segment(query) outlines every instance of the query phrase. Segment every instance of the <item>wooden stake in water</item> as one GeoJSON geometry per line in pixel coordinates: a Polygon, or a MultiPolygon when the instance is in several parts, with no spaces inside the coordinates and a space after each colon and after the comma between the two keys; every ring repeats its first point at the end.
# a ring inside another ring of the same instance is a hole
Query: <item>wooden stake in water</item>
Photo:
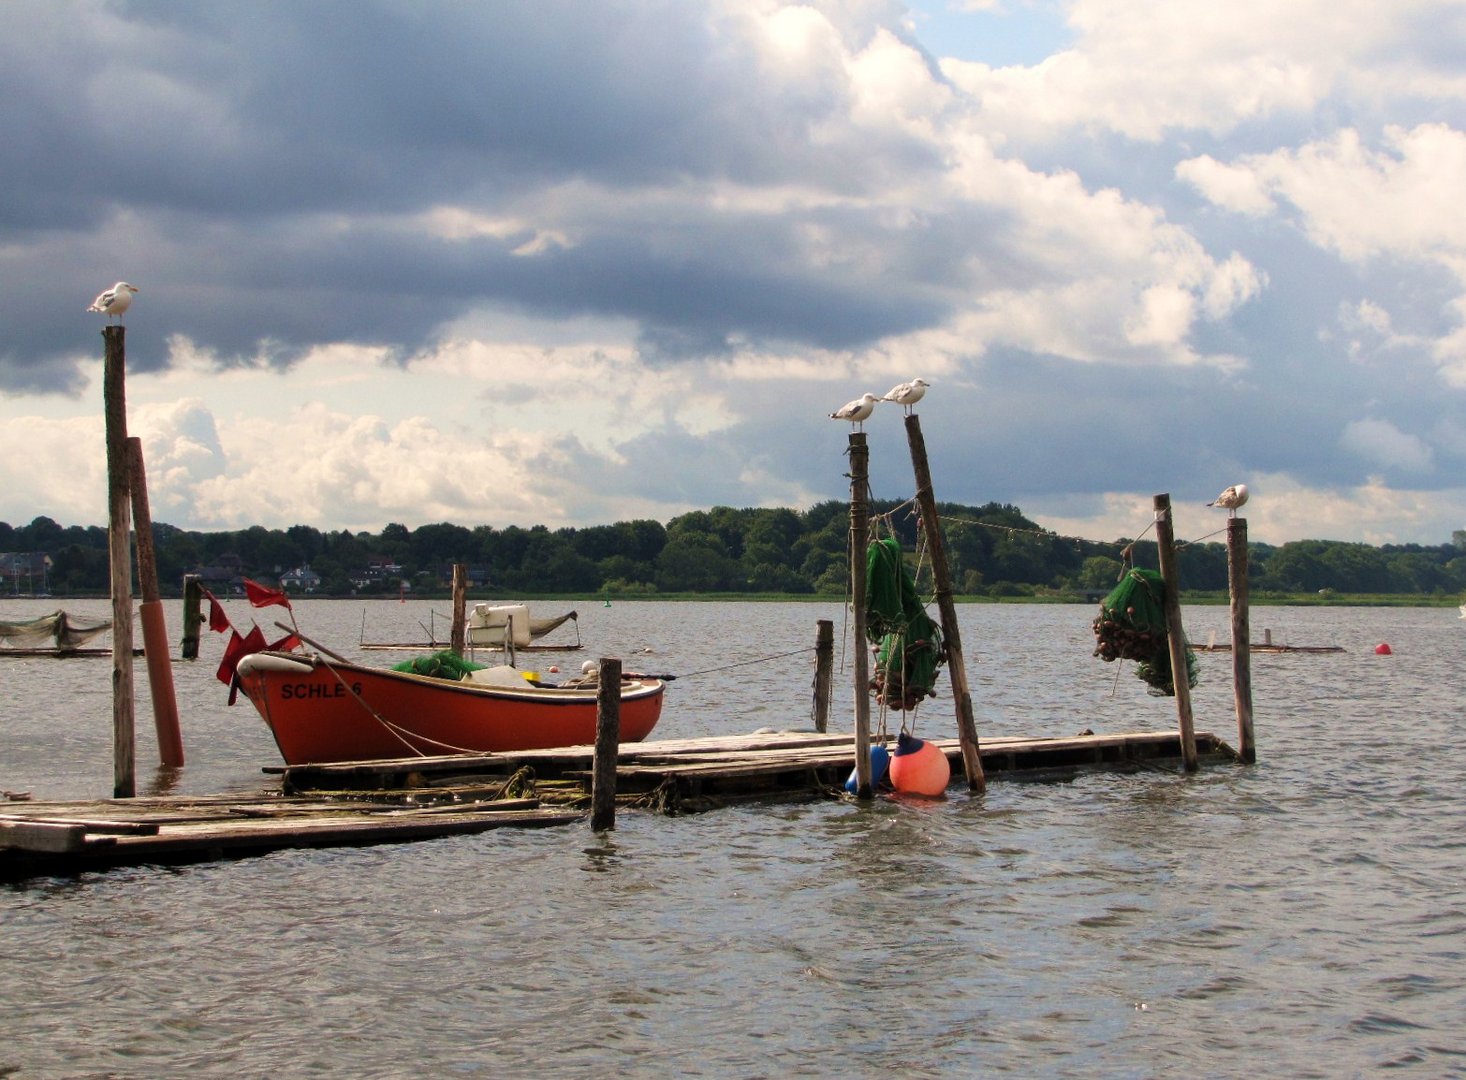
{"type": "Polygon", "coordinates": [[[465,649],[466,596],[467,566],[460,563],[453,566],[452,590],[452,618],[450,648],[456,655],[463,656],[465,649]]]}
{"type": "Polygon", "coordinates": [[[815,731],[826,734],[831,697],[834,643],[833,638],[833,620],[817,620],[816,662],[813,695],[813,719],[815,731]]]}
{"type": "Polygon", "coordinates": [[[160,594],[141,440],[131,436],[127,440],[129,476],[138,561],[138,577],[142,601],[139,612],[160,762],[165,767],[181,767],[185,761],[163,609],[160,594]]]}
{"type": "MultiPolygon", "coordinates": [[[[1230,518],[1228,525],[1227,541],[1234,693],[1239,739],[1238,751],[1240,760],[1247,764],[1255,763],[1256,757],[1253,724],[1250,664],[1249,578],[1246,519],[1230,518]]],[[[1271,644],[1271,630],[1266,630],[1267,642],[1271,644]]]]}
{"type": "Polygon", "coordinates": [[[966,674],[959,626],[954,602],[950,569],[937,511],[926,450],[918,416],[912,413],[905,419],[916,484],[916,495],[932,564],[936,598],[942,623],[949,674],[953,693],[959,739],[965,774],[971,792],[985,792],[985,781],[970,690],[966,674]]]}
{"type": "Polygon", "coordinates": [[[114,798],[132,798],[135,794],[135,734],[131,587],[130,524],[125,384],[125,327],[111,324],[103,329],[104,347],[103,397],[108,471],[110,587],[112,602],[114,798]]]}
{"type": "Polygon", "coordinates": [[[1194,773],[1199,767],[1194,731],[1185,640],[1180,609],[1180,584],[1175,549],[1173,524],[1169,493],[1161,493],[1153,497],[1160,572],[1165,585],[1164,606],[1173,684],[1178,715],[1179,733],[1184,769],[1194,773]]]}
{"type": "Polygon", "coordinates": [[[601,658],[599,666],[599,681],[597,697],[597,724],[592,771],[592,795],[591,828],[597,832],[615,828],[616,769],[619,752],[619,714],[622,662],[615,658],[601,658]]]}
{"type": "Polygon", "coordinates": [[[856,798],[868,801],[874,797],[870,753],[870,734],[869,651],[866,640],[866,573],[869,530],[868,475],[868,449],[864,432],[852,432],[849,436],[851,521],[849,559],[851,581],[852,631],[856,644],[854,655],[854,742],[856,785],[856,798]]]}
{"type": "Polygon", "coordinates": [[[202,623],[201,605],[203,591],[200,576],[196,574],[185,574],[183,578],[183,634],[180,646],[180,658],[186,660],[196,660],[198,656],[202,623]]]}

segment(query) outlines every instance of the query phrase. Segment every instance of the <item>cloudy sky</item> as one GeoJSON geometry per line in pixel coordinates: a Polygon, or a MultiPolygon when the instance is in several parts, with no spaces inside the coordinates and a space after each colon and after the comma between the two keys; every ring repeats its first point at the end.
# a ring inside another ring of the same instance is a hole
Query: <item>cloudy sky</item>
{"type": "MultiPolygon", "coordinates": [[[[847,494],[846,426],[827,415],[847,400],[919,375],[934,385],[919,408],[939,499],[1009,502],[1057,532],[1106,540],[1143,531],[1154,493],[1170,492],[1183,539],[1220,527],[1203,503],[1233,481],[1249,483],[1252,539],[1448,543],[1466,510],[1466,0],[643,0],[211,2],[7,0],[0,77],[0,521],[106,522],[99,317],[83,309],[118,278],[141,288],[126,318],[130,432],[143,438],[154,520],[203,531],[248,526],[377,529],[387,523],[591,525],[724,505],[801,507],[847,494]]],[[[900,499],[914,487],[899,407],[884,405],[867,424],[875,494],[900,499]]]]}

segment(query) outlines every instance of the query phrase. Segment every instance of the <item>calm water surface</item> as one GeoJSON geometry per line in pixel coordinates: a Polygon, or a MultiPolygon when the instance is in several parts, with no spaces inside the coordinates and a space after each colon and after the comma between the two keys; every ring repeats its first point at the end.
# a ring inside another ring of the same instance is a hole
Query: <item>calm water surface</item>
{"type": "MultiPolygon", "coordinates": [[[[1259,609],[1253,612],[1254,637],[1344,648],[1345,653],[1253,657],[1259,765],[1212,767],[1191,778],[1160,770],[1039,785],[997,780],[981,799],[955,787],[945,801],[765,805],[672,819],[624,812],[612,834],[576,826],[361,849],[303,851],[173,869],[143,868],[0,887],[0,1077],[769,1076],[1358,1076],[1389,1068],[1418,1076],[1466,1076],[1466,764],[1458,683],[1466,632],[1454,609],[1259,609]]],[[[621,603],[607,607],[581,608],[582,654],[533,658],[539,668],[604,655],[674,675],[658,736],[675,737],[807,725],[816,619],[844,620],[838,605],[621,603]]],[[[1132,670],[1092,660],[1089,607],[963,607],[963,638],[983,736],[1171,728],[1173,703],[1148,697],[1132,670]]],[[[0,660],[0,787],[49,799],[110,794],[110,660],[0,660]]],[[[189,762],[179,775],[157,774],[143,669],[138,667],[139,790],[193,793],[261,788],[278,755],[252,708],[228,708],[214,674],[222,642],[207,634],[201,662],[174,666],[189,762]]],[[[303,600],[296,611],[305,632],[351,656],[366,616],[367,640],[412,640],[434,605],[303,600]]],[[[1235,743],[1228,656],[1203,653],[1196,723],[1235,743]]],[[[1187,609],[1192,640],[1228,634],[1225,608],[1187,609]]],[[[918,733],[954,735],[949,699],[923,706],[918,733]]],[[[54,608],[54,601],[0,604],[10,618],[54,608]]],[[[107,614],[106,601],[67,605],[78,613],[107,614]]]]}

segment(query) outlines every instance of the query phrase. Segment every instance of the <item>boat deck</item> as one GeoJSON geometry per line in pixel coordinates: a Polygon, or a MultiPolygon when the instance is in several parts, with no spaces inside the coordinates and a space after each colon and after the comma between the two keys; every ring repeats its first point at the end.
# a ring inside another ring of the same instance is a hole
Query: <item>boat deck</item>
{"type": "MultiPolygon", "coordinates": [[[[280,779],[279,790],[229,795],[147,797],[76,802],[0,802],[0,879],[132,865],[187,862],[253,855],[286,848],[365,845],[479,832],[500,827],[540,827],[581,821],[589,804],[594,748],[583,746],[549,750],[265,768],[280,779]]],[[[853,736],[800,732],[765,732],[744,735],[625,744],[619,752],[616,774],[617,804],[672,814],[707,810],[740,802],[840,797],[854,761],[853,736]]],[[[989,778],[1065,779],[1085,770],[1178,769],[1182,755],[1176,732],[1139,732],[1062,738],[991,738],[980,745],[984,769],[989,778]]],[[[1198,755],[1205,764],[1235,761],[1237,755],[1211,732],[1196,732],[1198,755]]],[[[932,740],[953,761],[953,790],[964,788],[957,740],[932,740]]]]}

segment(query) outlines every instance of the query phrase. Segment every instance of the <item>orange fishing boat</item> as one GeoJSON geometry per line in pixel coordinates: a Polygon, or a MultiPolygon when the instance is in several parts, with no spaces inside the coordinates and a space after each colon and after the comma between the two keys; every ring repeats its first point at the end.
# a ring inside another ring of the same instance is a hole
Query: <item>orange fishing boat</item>
{"type": "MultiPolygon", "coordinates": [[[[593,684],[554,686],[535,685],[516,669],[502,666],[473,672],[471,679],[460,681],[362,665],[315,655],[266,650],[242,657],[237,666],[237,681],[272,732],[287,765],[554,748],[595,742],[598,687],[593,684]]],[[[620,690],[620,741],[633,742],[646,738],[659,719],[665,688],[664,680],[650,676],[624,675],[620,690]]]]}

